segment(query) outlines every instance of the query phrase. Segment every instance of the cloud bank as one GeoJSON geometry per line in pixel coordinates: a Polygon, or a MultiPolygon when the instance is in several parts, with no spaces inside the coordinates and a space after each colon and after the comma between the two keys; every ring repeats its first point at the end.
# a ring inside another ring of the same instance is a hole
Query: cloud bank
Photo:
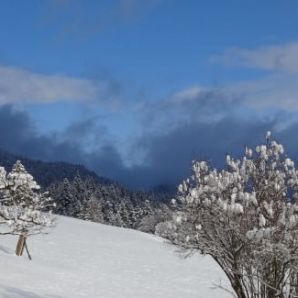
{"type": "Polygon", "coordinates": [[[234,48],[230,48],[226,50],[223,54],[216,55],[211,58],[211,61],[218,63],[221,63],[227,66],[237,66],[244,67],[261,69],[271,71],[289,72],[296,73],[298,72],[298,42],[293,42],[283,45],[265,46],[254,49],[234,48]]]}
{"type": "Polygon", "coordinates": [[[216,58],[232,66],[252,67],[268,71],[257,79],[237,81],[218,87],[194,85],[174,93],[170,93],[159,100],[147,101],[138,100],[126,102],[122,93],[114,90],[113,83],[109,83],[104,80],[94,80],[56,75],[44,75],[9,67],[0,67],[0,133],[0,148],[36,159],[51,161],[65,161],[83,164],[99,174],[116,180],[132,187],[148,189],[159,184],[176,185],[182,179],[189,175],[192,159],[206,159],[216,166],[222,166],[226,154],[239,155],[246,146],[253,146],[263,141],[263,136],[267,130],[272,130],[277,139],[283,142],[291,157],[298,160],[296,133],[298,126],[298,66],[295,54],[298,44],[292,43],[284,46],[265,47],[257,49],[235,49],[231,57],[230,49],[216,58]],[[124,100],[120,111],[116,109],[114,126],[120,130],[127,125],[126,120],[136,128],[137,134],[126,135],[122,143],[111,135],[111,122],[105,122],[94,113],[80,119],[73,123],[64,131],[41,135],[27,112],[15,110],[15,104],[23,101],[46,103],[58,101],[74,101],[81,104],[94,101],[104,104],[116,97],[124,100]],[[123,142],[125,142],[127,155],[123,154],[123,142]]]}
{"type": "Polygon", "coordinates": [[[0,66],[0,103],[29,102],[39,102],[46,103],[58,101],[89,101],[98,98],[102,92],[103,88],[98,82],[82,78],[78,78],[61,75],[49,75],[32,72],[18,68],[0,66]]]}
{"type": "MultiPolygon", "coordinates": [[[[119,181],[131,187],[146,189],[162,184],[176,185],[182,179],[190,174],[191,160],[196,159],[206,159],[216,166],[223,166],[223,162],[227,153],[238,155],[243,151],[246,145],[252,146],[263,141],[264,132],[271,129],[276,131],[275,127],[277,120],[266,120],[245,121],[232,117],[226,116],[219,120],[211,123],[195,120],[178,124],[174,128],[151,132],[146,131],[131,145],[131,154],[137,154],[142,150],[144,159],[136,165],[127,166],[119,151],[113,142],[109,142],[105,135],[108,131],[106,127],[99,125],[95,120],[91,119],[73,124],[64,132],[50,135],[39,135],[27,113],[15,109],[10,105],[0,106],[0,147],[11,152],[21,154],[36,159],[51,161],[57,161],[61,160],[70,162],[83,164],[99,174],[119,181]],[[90,137],[94,138],[92,150],[86,151],[81,145],[87,142],[90,137]]],[[[295,150],[298,141],[293,140],[293,134],[298,128],[296,123],[279,132],[275,133],[279,139],[283,140],[289,152],[294,154],[294,157],[298,157],[295,150]]]]}

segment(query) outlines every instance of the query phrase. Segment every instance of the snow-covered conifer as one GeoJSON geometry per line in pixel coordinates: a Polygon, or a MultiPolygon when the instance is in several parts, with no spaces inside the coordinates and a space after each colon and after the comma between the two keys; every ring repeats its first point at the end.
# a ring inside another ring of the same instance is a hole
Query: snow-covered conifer
{"type": "Polygon", "coordinates": [[[25,169],[21,162],[17,161],[13,167],[12,171],[7,176],[3,169],[0,170],[0,176],[1,183],[0,187],[1,195],[0,219],[6,222],[6,226],[2,232],[21,236],[25,238],[31,235],[41,233],[46,228],[50,227],[53,223],[53,218],[51,211],[53,203],[50,197],[45,193],[39,192],[40,188],[32,176],[25,169]]]}
{"type": "Polygon", "coordinates": [[[102,202],[97,198],[93,195],[91,195],[91,198],[87,201],[85,203],[79,216],[81,219],[91,221],[93,222],[104,223],[104,217],[102,207],[102,202]]]}

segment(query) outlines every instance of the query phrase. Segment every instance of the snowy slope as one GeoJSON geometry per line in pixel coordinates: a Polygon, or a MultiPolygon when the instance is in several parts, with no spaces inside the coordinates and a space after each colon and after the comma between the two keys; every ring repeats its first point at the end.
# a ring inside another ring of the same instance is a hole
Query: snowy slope
{"type": "Polygon", "coordinates": [[[153,298],[232,297],[229,293],[217,288],[213,289],[215,284],[227,284],[224,277],[211,259],[197,255],[187,259],[181,258],[173,248],[157,237],[135,231],[86,222],[70,218],[58,217],[57,226],[50,234],[34,236],[27,241],[34,261],[29,261],[26,256],[18,257],[14,256],[14,249],[17,238],[9,236],[0,236],[0,297],[7,298],[73,298],[78,297],[101,298],[153,298]]]}

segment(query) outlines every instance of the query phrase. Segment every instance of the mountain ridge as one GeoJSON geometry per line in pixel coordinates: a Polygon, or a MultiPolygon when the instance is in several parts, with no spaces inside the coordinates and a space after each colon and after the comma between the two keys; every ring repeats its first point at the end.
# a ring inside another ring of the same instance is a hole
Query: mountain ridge
{"type": "Polygon", "coordinates": [[[4,167],[6,171],[10,171],[14,163],[18,160],[20,160],[30,174],[32,174],[36,180],[41,186],[45,188],[52,184],[56,182],[61,181],[65,178],[72,180],[78,175],[83,179],[90,177],[94,179],[98,182],[102,184],[119,184],[111,179],[110,179],[97,175],[94,171],[90,170],[84,166],[79,164],[74,164],[62,161],[52,162],[37,160],[20,155],[12,153],[2,149],[0,149],[0,166],[4,167]]]}

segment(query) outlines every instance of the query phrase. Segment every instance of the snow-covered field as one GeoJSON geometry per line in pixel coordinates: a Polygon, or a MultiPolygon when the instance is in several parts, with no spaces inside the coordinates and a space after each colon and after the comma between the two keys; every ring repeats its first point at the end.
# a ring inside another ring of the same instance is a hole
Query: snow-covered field
{"type": "Polygon", "coordinates": [[[9,236],[0,236],[0,297],[7,298],[74,298],[78,297],[99,298],[185,298],[232,297],[230,294],[218,288],[214,288],[216,284],[227,284],[226,279],[211,259],[197,255],[184,259],[170,246],[160,238],[136,231],[92,223],[64,217],[58,217],[57,226],[49,235],[40,235],[29,238],[28,244],[33,260],[29,261],[25,253],[23,257],[14,256],[14,250],[17,238],[9,236]]]}

